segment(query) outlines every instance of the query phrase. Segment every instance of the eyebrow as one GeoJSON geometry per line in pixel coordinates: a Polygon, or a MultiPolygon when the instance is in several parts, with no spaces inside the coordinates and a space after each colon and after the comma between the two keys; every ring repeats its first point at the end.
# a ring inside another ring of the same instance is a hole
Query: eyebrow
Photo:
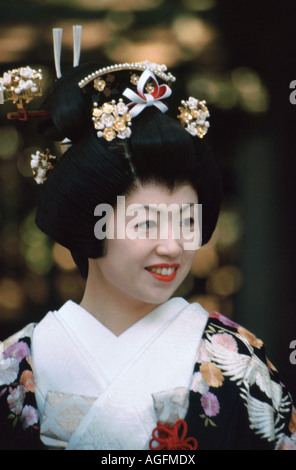
{"type": "MultiPolygon", "coordinates": [[[[137,207],[142,208],[143,208],[157,212],[159,211],[159,206],[164,204],[165,205],[164,203],[159,203],[161,204],[135,204],[135,209],[137,209],[137,207]],[[158,207],[153,207],[153,206],[157,206],[158,207]]],[[[179,212],[181,212],[186,210],[190,207],[194,206],[197,203],[185,203],[180,207],[179,212]]],[[[170,205],[166,207],[170,207],[172,205],[174,206],[175,204],[173,203],[170,205]]]]}

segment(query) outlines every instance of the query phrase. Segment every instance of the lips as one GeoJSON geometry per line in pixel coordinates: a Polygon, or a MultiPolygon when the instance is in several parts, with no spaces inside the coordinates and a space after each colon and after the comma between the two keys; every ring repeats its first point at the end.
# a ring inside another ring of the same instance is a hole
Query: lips
{"type": "Polygon", "coordinates": [[[153,265],[146,268],[145,268],[154,278],[164,282],[170,282],[176,277],[177,271],[180,265],[178,264],[156,264],[158,265],[153,265]]]}

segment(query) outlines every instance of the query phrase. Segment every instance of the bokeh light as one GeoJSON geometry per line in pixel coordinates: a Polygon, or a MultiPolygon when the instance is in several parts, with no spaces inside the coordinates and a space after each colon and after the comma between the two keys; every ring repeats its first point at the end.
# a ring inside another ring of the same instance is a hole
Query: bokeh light
{"type": "Polygon", "coordinates": [[[208,244],[205,246],[200,248],[197,252],[193,261],[191,271],[195,277],[200,278],[207,278],[211,272],[219,266],[219,256],[217,250],[213,244],[208,244]]]}
{"type": "MultiPolygon", "coordinates": [[[[81,0],[76,4],[83,8],[89,8],[94,10],[98,9],[99,10],[111,9],[117,11],[128,11],[132,10],[137,11],[154,9],[162,4],[164,0],[125,0],[124,2],[121,0],[99,0],[101,1],[93,0],[81,0]]],[[[66,4],[67,1],[68,0],[64,0],[66,4]]]]}
{"type": "Polygon", "coordinates": [[[269,108],[269,96],[267,88],[256,72],[249,68],[241,67],[230,72],[198,73],[192,74],[188,82],[187,86],[189,93],[195,96],[202,96],[210,103],[224,110],[235,108],[235,107],[243,109],[246,113],[265,113],[269,108]]]}
{"type": "Polygon", "coordinates": [[[234,294],[241,288],[242,284],[242,275],[241,271],[238,267],[234,266],[222,266],[217,269],[211,273],[207,279],[206,285],[206,289],[207,293],[211,294],[215,294],[224,297],[228,297],[234,294]]]}
{"type": "Polygon", "coordinates": [[[259,76],[259,75],[252,70],[246,67],[242,67],[237,69],[233,70],[231,77],[231,81],[233,85],[236,89],[238,93],[239,97],[239,101],[242,108],[249,112],[254,112],[254,113],[267,111],[269,104],[269,98],[267,90],[259,76]]]}
{"type": "Polygon", "coordinates": [[[1,29],[0,45],[1,55],[1,63],[6,63],[10,64],[19,60],[26,51],[30,51],[30,49],[34,46],[34,42],[36,39],[35,33],[33,28],[27,25],[21,26],[2,26],[1,29]]]}
{"type": "Polygon", "coordinates": [[[5,277],[0,280],[0,300],[1,316],[1,320],[8,321],[18,318],[21,314],[21,310],[25,299],[23,291],[19,283],[15,279],[7,277],[5,277]]]}
{"type": "Polygon", "coordinates": [[[14,126],[10,125],[5,125],[7,126],[0,127],[0,159],[7,159],[12,158],[23,143],[23,139],[21,134],[16,130],[14,126]]]}
{"type": "Polygon", "coordinates": [[[28,268],[35,273],[40,274],[45,274],[49,272],[53,264],[52,250],[47,236],[40,231],[35,224],[35,210],[26,216],[21,227],[21,250],[28,268]]]}
{"type": "Polygon", "coordinates": [[[81,301],[85,284],[85,283],[80,276],[80,274],[72,272],[67,273],[61,273],[56,276],[54,282],[55,289],[58,297],[59,297],[61,304],[70,299],[74,301],[79,303],[81,301]]]}
{"type": "Polygon", "coordinates": [[[108,44],[103,50],[111,62],[119,63],[122,62],[133,62],[142,61],[143,59],[162,64],[164,63],[169,67],[175,66],[179,61],[181,57],[181,50],[173,35],[165,30],[158,29],[145,35],[147,38],[140,38],[136,41],[128,39],[122,38],[115,39],[112,43],[108,44]]]}
{"type": "Polygon", "coordinates": [[[216,3],[216,0],[198,0],[200,1],[192,0],[183,0],[183,2],[184,6],[188,8],[191,11],[196,11],[194,12],[200,11],[198,12],[209,10],[215,7],[216,3]]]}
{"type": "Polygon", "coordinates": [[[197,53],[202,51],[211,42],[215,39],[216,35],[214,28],[199,18],[189,15],[185,16],[183,15],[176,18],[173,23],[172,29],[176,36],[177,41],[181,46],[192,50],[197,53]]]}
{"type": "Polygon", "coordinates": [[[44,277],[37,274],[33,272],[27,272],[21,284],[23,289],[24,294],[27,300],[35,304],[40,305],[44,310],[44,304],[49,301],[50,295],[50,288],[48,280],[44,277]]]}
{"type": "Polygon", "coordinates": [[[213,241],[216,245],[217,249],[221,251],[231,248],[235,248],[241,239],[244,231],[244,226],[242,216],[239,207],[235,205],[227,205],[225,204],[222,208],[219,217],[218,221],[217,226],[213,235],[213,241]]]}

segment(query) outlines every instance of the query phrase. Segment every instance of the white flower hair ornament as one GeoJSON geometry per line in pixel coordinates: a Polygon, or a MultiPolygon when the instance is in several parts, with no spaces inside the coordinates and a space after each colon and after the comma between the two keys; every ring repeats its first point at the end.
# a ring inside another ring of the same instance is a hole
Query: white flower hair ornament
{"type": "Polygon", "coordinates": [[[56,160],[56,156],[52,155],[51,154],[49,149],[46,149],[44,153],[37,150],[36,153],[31,155],[31,167],[34,177],[35,181],[39,184],[43,184],[46,180],[46,176],[48,171],[52,169],[56,160]]]}
{"type": "Polygon", "coordinates": [[[42,85],[43,75],[41,69],[37,70],[33,69],[29,66],[25,66],[8,71],[4,73],[3,77],[0,77],[0,104],[3,104],[8,101],[12,101],[17,107],[17,112],[11,112],[7,113],[7,118],[10,119],[26,121],[31,117],[38,117],[49,116],[49,112],[40,110],[36,111],[28,111],[26,105],[37,97],[42,96],[42,85]]]}
{"type": "Polygon", "coordinates": [[[183,126],[191,135],[196,136],[200,138],[204,137],[208,130],[210,125],[207,119],[210,115],[209,111],[204,100],[200,101],[192,97],[191,97],[186,101],[184,100],[181,102],[182,106],[178,108],[181,113],[177,116],[183,126]]]}

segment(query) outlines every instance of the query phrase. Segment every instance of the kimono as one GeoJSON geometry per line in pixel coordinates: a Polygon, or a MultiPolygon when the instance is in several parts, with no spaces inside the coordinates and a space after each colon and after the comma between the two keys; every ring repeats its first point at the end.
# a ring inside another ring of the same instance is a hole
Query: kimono
{"type": "Polygon", "coordinates": [[[197,303],[190,304],[182,298],[174,298],[155,309],[121,335],[117,337],[77,304],[69,300],[59,311],[50,312],[37,324],[30,324],[1,344],[0,379],[0,450],[47,450],[51,449],[78,450],[220,450],[296,450],[296,413],[289,393],[280,381],[277,370],[267,359],[262,341],[242,327],[216,312],[209,314],[197,303]]]}

